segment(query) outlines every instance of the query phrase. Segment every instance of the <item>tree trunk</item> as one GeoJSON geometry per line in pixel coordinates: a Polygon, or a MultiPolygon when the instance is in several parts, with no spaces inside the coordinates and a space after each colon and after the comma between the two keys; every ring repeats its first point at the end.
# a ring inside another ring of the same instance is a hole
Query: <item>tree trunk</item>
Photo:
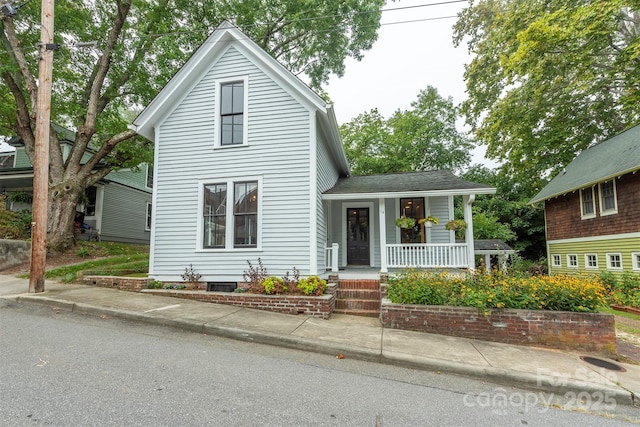
{"type": "Polygon", "coordinates": [[[48,225],[48,241],[47,245],[50,250],[61,252],[73,247],[76,243],[74,231],[74,222],[77,203],[85,188],[79,182],[65,182],[49,188],[48,225]]]}

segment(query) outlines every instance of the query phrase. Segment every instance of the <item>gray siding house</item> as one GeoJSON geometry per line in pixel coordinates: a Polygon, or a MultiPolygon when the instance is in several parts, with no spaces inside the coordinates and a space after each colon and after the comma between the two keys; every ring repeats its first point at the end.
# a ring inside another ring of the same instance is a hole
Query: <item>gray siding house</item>
{"type": "MultiPolygon", "coordinates": [[[[142,164],[139,170],[122,169],[112,172],[85,192],[85,202],[78,205],[77,210],[84,223],[91,227],[91,231],[79,234],[78,239],[98,238],[107,241],[148,244],[150,240],[152,196],[151,181],[152,168],[142,164]]],[[[16,192],[33,193],[33,168],[25,152],[24,145],[19,138],[13,138],[8,143],[15,147],[15,152],[4,156],[10,159],[0,170],[0,192],[9,195],[16,192]]],[[[63,158],[69,155],[74,138],[73,132],[54,125],[60,136],[63,158]]],[[[26,209],[31,210],[31,203],[9,203],[8,209],[16,211],[26,209]]]]}
{"type": "Polygon", "coordinates": [[[474,268],[471,210],[474,195],[492,193],[496,190],[481,184],[465,182],[444,171],[362,177],[351,177],[332,106],[315,93],[233,25],[226,22],[217,28],[157,96],[133,122],[132,129],[155,143],[155,171],[150,266],[149,276],[162,281],[176,281],[190,264],[207,282],[239,282],[250,260],[254,265],[259,257],[272,275],[281,275],[295,267],[304,275],[324,274],[328,270],[358,266],[373,267],[383,272],[391,268],[411,265],[474,268]],[[445,230],[444,223],[453,217],[453,198],[456,194],[464,198],[468,243],[456,243],[453,231],[445,230]],[[438,216],[441,222],[429,229],[416,227],[418,238],[406,239],[393,222],[404,214],[419,217],[438,216]]]}

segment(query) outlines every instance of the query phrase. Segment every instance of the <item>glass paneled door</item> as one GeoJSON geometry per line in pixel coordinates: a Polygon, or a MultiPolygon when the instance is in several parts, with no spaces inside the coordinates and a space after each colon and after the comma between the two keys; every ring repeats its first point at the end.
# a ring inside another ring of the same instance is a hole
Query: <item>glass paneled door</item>
{"type": "Polygon", "coordinates": [[[369,208],[352,208],[347,210],[347,264],[352,265],[370,265],[370,246],[369,213],[369,208]]]}

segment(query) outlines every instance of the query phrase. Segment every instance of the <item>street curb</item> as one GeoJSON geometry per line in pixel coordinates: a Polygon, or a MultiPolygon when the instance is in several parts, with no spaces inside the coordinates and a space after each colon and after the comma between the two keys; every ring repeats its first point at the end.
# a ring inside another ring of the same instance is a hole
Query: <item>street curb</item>
{"type": "Polygon", "coordinates": [[[18,295],[0,298],[21,303],[44,305],[77,313],[92,315],[99,317],[106,316],[132,321],[141,322],[242,341],[275,346],[329,355],[340,355],[352,359],[436,372],[443,372],[492,382],[501,385],[518,387],[552,394],[587,393],[593,396],[608,397],[614,399],[616,404],[637,407],[639,403],[633,393],[617,385],[609,387],[605,384],[599,384],[541,374],[534,375],[528,373],[499,368],[483,366],[476,366],[448,360],[431,358],[403,353],[396,353],[329,342],[320,342],[308,338],[239,329],[195,321],[163,318],[157,315],[95,306],[84,303],[78,303],[42,296],[18,295]]]}

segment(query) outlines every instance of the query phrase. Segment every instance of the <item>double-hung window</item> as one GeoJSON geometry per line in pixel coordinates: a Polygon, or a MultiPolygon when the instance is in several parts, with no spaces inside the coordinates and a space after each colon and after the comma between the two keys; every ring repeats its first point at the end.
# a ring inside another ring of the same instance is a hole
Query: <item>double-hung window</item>
{"type": "Polygon", "coordinates": [[[581,212],[581,216],[583,219],[587,218],[591,218],[595,217],[595,208],[594,187],[589,187],[580,190],[581,212]]]}
{"type": "Polygon", "coordinates": [[[256,247],[257,241],[257,209],[258,187],[257,182],[242,182],[234,184],[234,247],[256,247]]]}
{"type": "Polygon", "coordinates": [[[633,271],[640,271],[640,252],[635,252],[631,254],[632,260],[632,267],[633,271]]]}
{"type": "Polygon", "coordinates": [[[614,180],[609,180],[611,181],[606,181],[599,184],[600,206],[600,211],[602,215],[614,214],[617,213],[617,205],[615,184],[614,180]]]}
{"type": "Polygon", "coordinates": [[[259,243],[259,228],[258,215],[259,193],[259,181],[230,180],[226,181],[208,184],[203,184],[202,193],[202,249],[257,248],[259,243]]]}
{"type": "Polygon", "coordinates": [[[572,268],[577,268],[578,266],[578,258],[577,254],[567,254],[567,267],[572,268]]]}
{"type": "Polygon", "coordinates": [[[246,96],[247,78],[243,78],[224,81],[220,81],[218,85],[218,105],[219,111],[217,125],[218,129],[217,136],[219,142],[217,145],[222,147],[246,145],[246,117],[247,101],[246,96]]]}
{"type": "Polygon", "coordinates": [[[598,258],[597,254],[593,253],[588,253],[584,255],[585,261],[585,268],[590,269],[598,269],[598,258]]]}

